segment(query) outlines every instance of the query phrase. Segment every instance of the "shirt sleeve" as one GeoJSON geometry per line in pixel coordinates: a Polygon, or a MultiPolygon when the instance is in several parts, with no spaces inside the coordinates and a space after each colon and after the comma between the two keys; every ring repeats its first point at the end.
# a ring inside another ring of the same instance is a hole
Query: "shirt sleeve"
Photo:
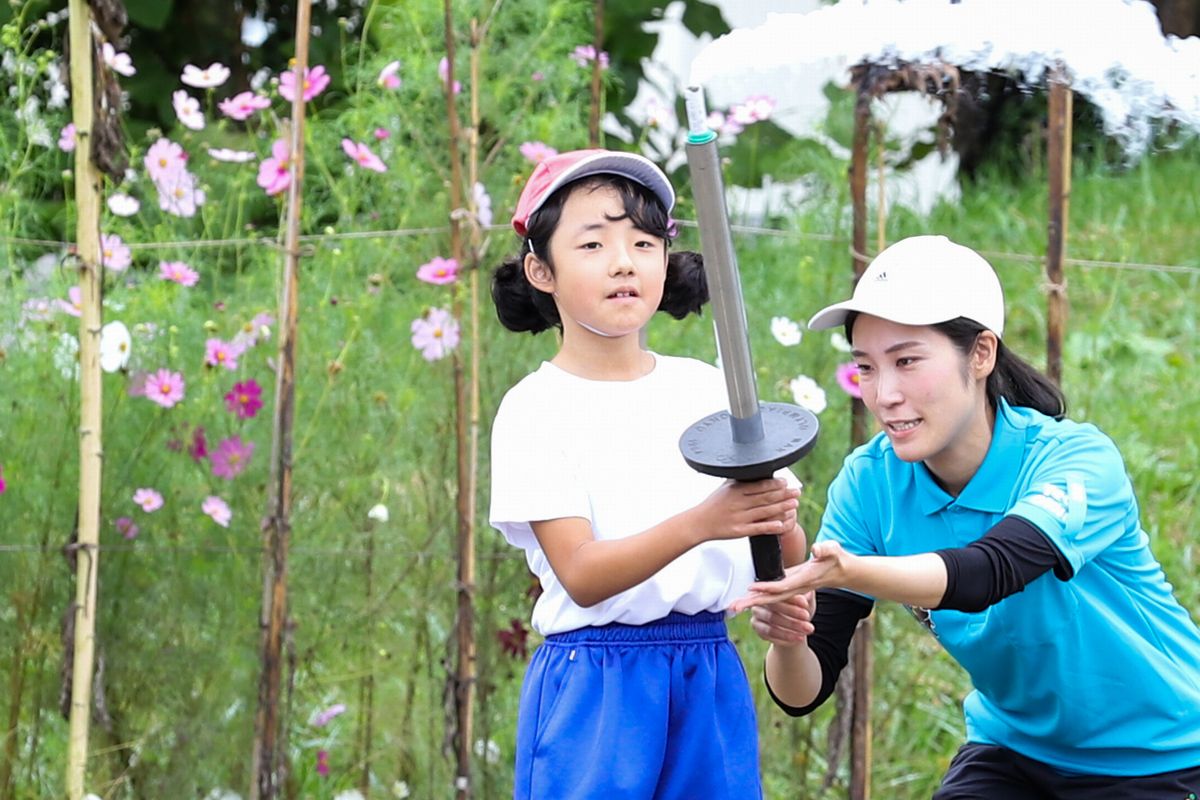
{"type": "Polygon", "coordinates": [[[568,437],[560,435],[552,414],[540,414],[520,397],[511,394],[503,400],[493,423],[491,447],[491,494],[489,518],[491,525],[501,532],[510,544],[528,550],[538,547],[530,522],[569,517],[591,518],[590,502],[577,468],[567,451],[568,437]]]}
{"type": "Polygon", "coordinates": [[[1091,425],[1079,427],[1044,450],[1034,468],[1027,489],[1016,501],[1008,513],[1026,520],[1042,531],[1068,561],[1073,574],[1124,535],[1129,526],[1137,527],[1137,508],[1132,488],[1119,452],[1110,439],[1091,425]]]}
{"type": "Polygon", "coordinates": [[[870,504],[870,493],[861,478],[862,457],[852,453],[846,460],[842,468],[829,486],[826,505],[817,539],[837,541],[846,551],[856,555],[883,555],[876,536],[872,535],[867,525],[867,508],[870,504]]]}

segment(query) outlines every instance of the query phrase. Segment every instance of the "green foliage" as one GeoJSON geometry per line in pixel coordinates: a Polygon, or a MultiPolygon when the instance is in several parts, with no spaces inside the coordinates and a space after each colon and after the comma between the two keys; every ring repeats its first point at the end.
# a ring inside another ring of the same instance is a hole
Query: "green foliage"
{"type": "MultiPolygon", "coordinates": [[[[448,134],[438,63],[444,50],[440,4],[379,0],[350,28],[331,23],[313,53],[336,79],[309,107],[304,225],[298,335],[286,717],[293,786],[298,797],[327,798],[358,784],[365,763],[377,797],[403,782],[415,798],[449,796],[455,771],[445,747],[455,605],[454,360],[425,361],[410,343],[411,323],[432,307],[469,309],[472,280],[479,280],[480,433],[476,614],[479,645],[474,786],[482,799],[509,796],[516,711],[524,660],[505,651],[497,634],[530,618],[530,581],[522,556],[486,526],[489,422],[504,390],[554,352],[553,336],[516,336],[501,330],[486,300],[487,270],[517,245],[508,230],[482,231],[459,286],[437,287],[414,280],[416,266],[450,252],[448,134]],[[370,144],[389,167],[382,175],[355,167],[340,150],[343,137],[370,144]],[[402,61],[400,89],[379,88],[376,75],[393,58],[402,61]],[[313,716],[337,702],[348,710],[321,727],[313,716]],[[433,232],[355,239],[352,233],[397,229],[433,232]],[[329,753],[329,776],[316,770],[320,750],[329,753]],[[369,709],[373,734],[369,750],[362,738],[369,709]],[[388,520],[367,516],[380,503],[388,520]]],[[[207,338],[233,339],[256,314],[275,311],[279,290],[281,197],[266,197],[254,179],[289,109],[268,84],[273,107],[245,124],[220,118],[213,107],[226,91],[199,92],[209,125],[197,133],[175,125],[168,94],[178,86],[178,49],[153,70],[149,35],[137,33],[132,48],[139,72],[134,108],[164,108],[164,126],[130,122],[132,163],[141,175],[116,187],[143,201],[133,218],[103,214],[102,229],[136,245],[133,268],[105,282],[105,319],[125,321],[135,336],[128,370],[103,375],[104,480],[98,641],[105,714],[94,725],[88,788],[106,798],[206,797],[217,786],[245,793],[259,670],[260,525],[267,508],[278,323],[229,370],[202,365],[207,338]],[[182,145],[207,197],[193,218],[161,211],[141,159],[161,134],[182,145]],[[199,425],[210,447],[236,434],[256,444],[247,470],[229,482],[187,453],[199,425]],[[130,393],[137,373],[164,367],[184,373],[185,402],[168,410],[130,393]],[[234,382],[253,379],[264,387],[264,410],[238,420],[222,399],[234,382]],[[158,261],[185,260],[202,274],[192,289],[158,279],[158,261]],[[209,494],[221,495],[234,510],[228,529],[199,512],[209,494]],[[139,486],[161,490],[165,507],[146,514],[131,501],[139,486]],[[209,146],[251,150],[255,160],[241,166],[211,159],[209,146]],[[114,522],[127,515],[140,527],[136,539],[123,539],[114,522]]],[[[1195,538],[1200,401],[1196,364],[1200,281],[1193,239],[1200,168],[1195,146],[1118,171],[1097,160],[1076,165],[1069,252],[1079,258],[1186,265],[1174,273],[1070,266],[1066,388],[1075,415],[1110,433],[1126,456],[1156,552],[1187,607],[1200,607],[1195,538]]],[[[64,299],[77,278],[66,252],[5,242],[0,247],[0,461],[8,489],[0,498],[0,569],[0,719],[17,718],[16,798],[61,796],[67,727],[59,712],[62,619],[74,595],[74,574],[62,557],[76,516],[79,400],[72,355],[78,320],[23,307],[29,298],[64,299]]],[[[820,333],[785,348],[769,332],[772,315],[799,320],[848,289],[845,168],[823,144],[793,140],[759,122],[726,148],[731,185],[803,177],[811,191],[792,207],[770,210],[785,236],[736,236],[760,395],[765,400],[791,400],[788,380],[807,373],[829,392],[819,445],[795,470],[806,486],[799,517],[810,532],[819,525],[825,489],[847,449],[850,414],[833,376],[844,356],[820,333]]],[[[479,176],[502,224],[529,169],[516,146],[537,139],[562,150],[587,144],[589,70],[570,60],[573,48],[591,40],[590,2],[510,0],[491,21],[479,55],[479,176]]],[[[877,614],[873,794],[894,799],[928,797],[963,735],[959,702],[969,687],[961,671],[903,611],[883,605],[877,614]]],[[[52,47],[61,46],[62,26],[35,26],[49,4],[29,2],[3,30],[21,102],[0,106],[0,228],[8,235],[73,238],[71,156],[35,143],[14,109],[35,95],[54,139],[68,111],[45,109],[52,47]]],[[[1009,343],[1036,362],[1044,349],[1045,303],[1039,266],[1003,253],[1039,253],[1045,245],[1044,176],[1033,170],[1020,185],[985,170],[957,205],[939,206],[927,220],[894,210],[887,237],[938,230],[993,254],[1010,299],[1009,343]]],[[[845,761],[831,764],[832,704],[805,720],[785,718],[754,679],[758,709],[767,797],[845,797],[845,761]]],[[[610,3],[609,108],[627,103],[638,50],[653,44],[617,30],[639,30],[633,6],[610,3]]],[[[647,336],[652,349],[713,359],[711,317],[653,321],[647,336]]],[[[468,18],[485,19],[493,3],[456,3],[458,112],[467,126],[473,85],[468,18]]],[[[831,87],[833,109],[822,133],[848,146],[850,96],[831,87]]],[[[765,650],[742,617],[730,626],[753,679],[765,650]]],[[[163,31],[165,46],[180,48],[179,13],[197,6],[178,0],[163,31]]],[[[713,32],[720,25],[707,3],[688,3],[684,17],[713,32]]],[[[277,75],[287,64],[281,45],[253,56],[277,75]]],[[[698,248],[695,229],[685,227],[678,248],[698,248]]],[[[457,353],[464,368],[475,353],[467,335],[457,353]]],[[[129,5],[141,26],[153,8],[129,5]]]]}

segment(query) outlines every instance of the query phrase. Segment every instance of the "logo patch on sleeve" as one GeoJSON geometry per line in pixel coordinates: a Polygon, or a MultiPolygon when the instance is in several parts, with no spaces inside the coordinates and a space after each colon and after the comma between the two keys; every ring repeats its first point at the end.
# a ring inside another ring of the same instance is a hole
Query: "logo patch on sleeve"
{"type": "Polygon", "coordinates": [[[1048,483],[1043,485],[1027,500],[1047,512],[1060,521],[1066,521],[1069,510],[1069,494],[1061,488],[1048,483]]]}

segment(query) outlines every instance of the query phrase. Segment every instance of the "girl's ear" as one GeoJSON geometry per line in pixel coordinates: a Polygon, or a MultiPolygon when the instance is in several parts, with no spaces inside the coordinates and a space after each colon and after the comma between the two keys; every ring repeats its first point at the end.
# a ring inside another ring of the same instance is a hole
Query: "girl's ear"
{"type": "Polygon", "coordinates": [[[995,333],[989,330],[984,330],[977,336],[970,360],[971,369],[976,378],[985,378],[995,370],[999,341],[995,333]]]}
{"type": "Polygon", "coordinates": [[[527,280],[535,289],[552,295],[555,290],[553,273],[547,264],[532,253],[526,253],[524,260],[524,270],[527,280]]]}

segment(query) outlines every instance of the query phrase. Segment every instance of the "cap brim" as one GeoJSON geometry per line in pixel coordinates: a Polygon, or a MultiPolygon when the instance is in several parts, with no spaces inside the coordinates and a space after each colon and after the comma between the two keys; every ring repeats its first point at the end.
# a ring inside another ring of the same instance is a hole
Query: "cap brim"
{"type": "Polygon", "coordinates": [[[663,204],[668,213],[672,210],[675,200],[674,191],[668,179],[657,166],[642,157],[632,154],[609,151],[595,154],[581,160],[558,176],[542,193],[542,203],[530,211],[530,216],[556,191],[564,185],[572,181],[598,174],[617,174],[628,178],[648,188],[663,204]]]}
{"type": "Polygon", "coordinates": [[[851,312],[858,311],[853,300],[849,300],[826,307],[811,317],[807,324],[809,330],[823,330],[844,324],[847,317],[851,312]]]}

